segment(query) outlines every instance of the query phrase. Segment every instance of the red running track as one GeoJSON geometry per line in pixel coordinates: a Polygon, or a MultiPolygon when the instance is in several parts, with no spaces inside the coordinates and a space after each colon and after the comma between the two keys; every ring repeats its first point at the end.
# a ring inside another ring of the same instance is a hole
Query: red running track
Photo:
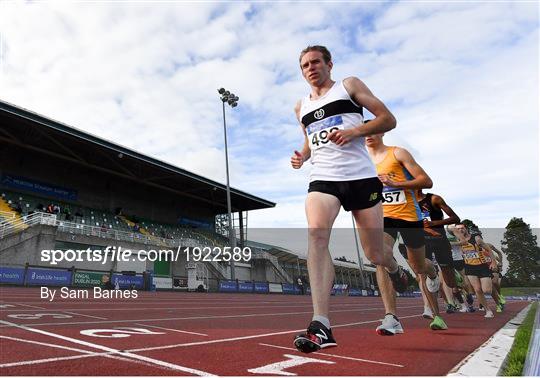
{"type": "Polygon", "coordinates": [[[423,306],[420,298],[398,298],[398,311],[405,330],[405,334],[390,337],[378,336],[374,331],[384,314],[381,298],[371,297],[332,297],[331,321],[338,347],[307,355],[297,352],[292,345],[293,336],[306,327],[311,317],[311,300],[309,296],[162,292],[140,292],[137,299],[112,300],[96,299],[56,299],[51,302],[39,298],[39,288],[0,287],[0,375],[133,375],[231,375],[235,376],[258,375],[356,376],[363,375],[437,376],[446,374],[525,307],[527,302],[508,302],[505,311],[492,319],[483,319],[484,312],[443,315],[450,328],[445,331],[430,331],[427,320],[421,317],[423,306]]]}

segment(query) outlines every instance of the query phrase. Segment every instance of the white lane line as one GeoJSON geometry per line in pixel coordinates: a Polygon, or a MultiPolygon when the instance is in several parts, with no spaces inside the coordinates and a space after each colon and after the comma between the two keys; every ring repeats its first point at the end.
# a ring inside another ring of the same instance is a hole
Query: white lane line
{"type": "MultiPolygon", "coordinates": [[[[17,303],[13,302],[15,304],[20,306],[29,307],[34,309],[47,310],[46,308],[38,306],[29,305],[21,303],[17,303]]],[[[32,311],[30,310],[20,310],[19,308],[19,311],[32,311]]],[[[15,311],[14,309],[13,311],[15,311]]]]}
{"type": "MultiPolygon", "coordinates": [[[[108,308],[107,311],[135,311],[158,310],[213,310],[236,309],[253,309],[254,307],[259,308],[292,308],[305,307],[312,304],[302,304],[298,305],[259,306],[261,305],[253,306],[216,306],[194,307],[187,307],[183,306],[173,307],[128,307],[108,308]]],[[[70,311],[100,311],[102,307],[88,308],[66,308],[64,309],[56,307],[51,307],[47,308],[38,308],[43,310],[70,311]]],[[[332,307],[347,307],[356,306],[357,309],[362,309],[362,305],[358,304],[334,306],[332,307]]],[[[12,309],[8,310],[2,310],[7,312],[22,311],[33,311],[31,310],[12,309]]],[[[89,305],[96,305],[95,302],[89,305]]]]}
{"type": "Polygon", "coordinates": [[[125,357],[150,363],[158,366],[181,371],[200,376],[216,376],[207,372],[178,365],[136,354],[119,350],[73,338],[61,335],[38,329],[32,328],[22,325],[20,325],[2,320],[0,320],[0,323],[5,324],[31,332],[37,333],[66,341],[104,351],[118,354],[125,357]]]}
{"type": "MultiPolygon", "coordinates": [[[[258,317],[271,316],[284,316],[297,315],[312,314],[312,311],[305,311],[303,312],[277,313],[247,314],[239,315],[211,315],[203,316],[181,317],[141,319],[108,320],[106,321],[89,321],[69,322],[27,323],[27,325],[36,326],[54,326],[63,325],[92,324],[142,322],[166,321],[189,320],[219,319],[242,318],[258,317]]],[[[330,313],[355,312],[361,313],[365,311],[374,311],[383,309],[383,307],[373,307],[373,308],[338,310],[331,310],[330,313]]],[[[398,309],[405,309],[422,307],[424,306],[419,304],[414,306],[408,306],[398,307],[398,309]]],[[[0,325],[0,328],[7,327],[6,325],[0,325]]]]}
{"type": "MultiPolygon", "coordinates": [[[[87,358],[104,356],[102,357],[112,357],[114,356],[109,356],[105,353],[97,353],[95,354],[89,354],[69,356],[65,357],[49,358],[44,359],[23,361],[15,363],[11,363],[0,365],[0,368],[4,368],[17,366],[32,365],[44,363],[64,361],[69,360],[73,360],[87,358]]],[[[124,360],[133,363],[143,364],[149,366],[155,367],[155,365],[144,362],[126,358],[120,357],[115,357],[119,360],[124,360]]]]}
{"type": "MultiPolygon", "coordinates": [[[[174,348],[179,347],[184,347],[204,345],[228,342],[251,339],[272,336],[294,333],[298,332],[305,331],[304,327],[303,329],[291,330],[269,333],[236,337],[232,338],[219,339],[204,341],[186,343],[174,344],[163,346],[152,347],[133,349],[129,350],[132,352],[136,352],[156,350],[161,350],[174,348]]],[[[348,327],[349,326],[373,323],[381,321],[381,319],[379,318],[374,320],[358,322],[336,325],[332,325],[332,328],[348,327]]],[[[414,315],[404,316],[400,316],[400,319],[410,318],[415,317],[419,317],[420,315],[416,314],[414,315]]]]}
{"type": "MultiPolygon", "coordinates": [[[[313,352],[312,354],[344,359],[362,362],[384,365],[402,368],[406,366],[403,365],[388,363],[377,361],[365,359],[349,357],[319,352],[313,352]]],[[[292,348],[275,345],[267,344],[263,343],[259,343],[259,345],[261,345],[276,348],[287,350],[288,350],[299,352],[294,348],[292,348]]]]}
{"type": "Polygon", "coordinates": [[[135,323],[135,324],[140,326],[153,328],[170,331],[181,333],[196,335],[203,336],[208,336],[207,334],[194,332],[181,330],[177,329],[168,328],[151,325],[138,323],[135,323]]]}
{"type": "MultiPolygon", "coordinates": [[[[176,303],[180,302],[183,304],[228,304],[232,303],[239,304],[250,304],[254,302],[266,304],[287,304],[291,305],[301,303],[310,304],[312,300],[305,300],[311,297],[299,298],[294,298],[297,300],[290,300],[260,301],[255,298],[247,300],[221,299],[210,298],[206,300],[198,300],[182,298],[181,294],[178,295],[180,296],[172,298],[142,298],[139,296],[136,300],[137,303],[145,303],[149,304],[160,303],[176,303]]],[[[64,299],[52,302],[46,301],[42,299],[38,299],[40,294],[33,295],[26,298],[19,296],[10,296],[4,295],[0,292],[3,301],[16,301],[22,303],[32,304],[57,303],[79,303],[74,299],[64,299]]],[[[361,299],[362,303],[369,302],[375,302],[381,299],[379,297],[356,297],[361,299]]],[[[359,303],[358,298],[357,300],[347,301],[332,300],[331,304],[352,304],[359,303]]],[[[107,303],[107,300],[94,299],[92,303],[102,304],[107,303]]],[[[118,299],[119,303],[129,303],[133,301],[133,299],[118,299]]],[[[421,298],[406,298],[412,300],[421,298]]]]}
{"type": "MultiPolygon", "coordinates": [[[[8,336],[0,335],[0,338],[9,340],[22,342],[32,344],[46,346],[59,349],[63,349],[82,353],[86,353],[95,354],[95,352],[64,346],[56,344],[53,344],[41,342],[33,340],[24,339],[13,337],[8,336]]],[[[0,367],[4,366],[6,364],[2,364],[0,367]]]]}
{"type": "MultiPolygon", "coordinates": [[[[179,344],[164,346],[147,348],[126,350],[125,352],[134,352],[167,349],[178,347],[197,345],[206,344],[226,342],[247,339],[285,334],[299,332],[303,331],[304,329],[299,330],[294,330],[265,334],[254,335],[229,339],[224,339],[212,340],[204,342],[183,344],[179,344]]],[[[59,357],[56,360],[50,359],[27,361],[27,364],[42,363],[54,361],[71,360],[83,358],[94,357],[94,355],[84,355],[80,356],[59,357]]],[[[362,322],[333,325],[332,328],[338,328],[361,324],[371,323],[380,321],[380,319],[362,322]]],[[[104,353],[95,353],[95,357],[104,356],[110,356],[110,354],[115,352],[106,352],[104,353]]],[[[421,315],[412,315],[410,316],[403,316],[399,319],[418,317],[421,315]]],[[[339,357],[343,359],[343,356],[339,357]]],[[[138,360],[133,362],[139,362],[138,360]]],[[[403,366],[399,365],[395,365],[398,366],[403,366]]]]}
{"type": "Polygon", "coordinates": [[[95,316],[83,314],[75,312],[67,311],[62,310],[61,312],[68,314],[75,315],[92,318],[103,320],[108,320],[108,318],[95,316]]]}
{"type": "Polygon", "coordinates": [[[104,357],[119,360],[131,362],[141,363],[150,366],[154,366],[147,363],[142,362],[138,361],[134,361],[131,359],[118,356],[114,356],[109,353],[97,353],[85,350],[74,348],[53,344],[18,338],[0,335],[0,338],[15,341],[60,349],[78,352],[85,354],[81,355],[61,357],[56,357],[44,359],[36,360],[21,361],[9,363],[0,364],[0,368],[13,367],[15,366],[30,365],[38,363],[53,362],[68,359],[80,358],[89,357],[104,357]]]}

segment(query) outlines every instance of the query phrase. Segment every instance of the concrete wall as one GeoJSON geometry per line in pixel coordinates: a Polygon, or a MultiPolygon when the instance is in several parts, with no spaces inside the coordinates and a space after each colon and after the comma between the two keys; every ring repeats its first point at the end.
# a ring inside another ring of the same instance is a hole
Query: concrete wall
{"type": "Polygon", "coordinates": [[[265,282],[266,280],[266,260],[256,259],[252,261],[252,280],[261,282],[265,282]]]}
{"type": "Polygon", "coordinates": [[[239,266],[235,266],[235,278],[241,281],[250,281],[251,279],[251,269],[247,267],[239,266]]]}
{"type": "MultiPolygon", "coordinates": [[[[74,266],[79,269],[85,269],[99,271],[119,270],[117,261],[110,261],[109,257],[104,265],[101,261],[88,261],[86,254],[82,254],[84,262],[70,261],[61,261],[54,265],[48,265],[51,263],[41,261],[41,251],[60,249],[86,250],[87,248],[104,251],[108,247],[132,251],[134,256],[139,253],[143,253],[150,250],[167,250],[167,247],[120,241],[94,236],[81,235],[58,231],[55,226],[35,225],[17,234],[0,239],[0,265],[18,265],[22,266],[27,264],[45,267],[70,268],[74,266]]],[[[246,281],[279,282],[283,281],[267,260],[252,260],[251,266],[236,266],[235,271],[237,280],[246,281]]],[[[178,259],[171,262],[171,270],[172,276],[187,277],[186,262],[186,256],[181,247],[181,253],[178,254],[178,259]]],[[[210,288],[216,291],[218,280],[212,269],[208,266],[210,288]]],[[[146,261],[144,268],[135,271],[140,274],[144,270],[154,270],[154,261],[146,261]]],[[[176,256],[176,249],[172,249],[174,255],[176,256]]],[[[120,269],[124,270],[136,270],[134,269],[120,269]]]]}
{"type": "Polygon", "coordinates": [[[260,259],[256,259],[252,261],[252,271],[251,276],[254,281],[283,283],[287,283],[275,270],[272,263],[266,260],[260,259]]]}
{"type": "MultiPolygon", "coordinates": [[[[119,262],[108,259],[104,265],[99,261],[88,261],[86,254],[82,255],[84,262],[76,262],[62,261],[54,265],[48,265],[51,263],[41,261],[41,250],[48,250],[63,249],[84,250],[89,247],[93,250],[105,250],[108,246],[132,251],[134,256],[142,252],[150,250],[167,250],[167,247],[120,241],[93,236],[77,235],[64,232],[58,232],[57,228],[52,226],[36,225],[16,234],[0,239],[0,265],[24,265],[28,263],[45,267],[49,266],[63,268],[70,268],[74,266],[80,269],[84,269],[104,271],[117,270],[119,262]]],[[[177,261],[171,263],[171,268],[173,275],[186,276],[185,263],[185,254],[180,253],[177,261]]],[[[154,261],[146,261],[143,270],[154,270],[154,261]]],[[[172,249],[174,256],[177,249],[172,249]]]]}
{"type": "Polygon", "coordinates": [[[56,238],[56,227],[41,225],[36,225],[16,234],[10,235],[4,238],[0,239],[0,265],[6,266],[9,265],[24,265],[28,263],[32,265],[43,265],[40,260],[39,251],[46,249],[50,249],[54,247],[56,238]]]}

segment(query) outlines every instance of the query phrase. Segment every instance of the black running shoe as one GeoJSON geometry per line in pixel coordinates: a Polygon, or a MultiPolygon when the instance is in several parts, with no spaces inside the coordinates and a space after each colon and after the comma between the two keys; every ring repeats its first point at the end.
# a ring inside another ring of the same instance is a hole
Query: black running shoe
{"type": "Polygon", "coordinates": [[[327,328],[321,323],[317,321],[312,321],[308,327],[306,332],[295,336],[294,340],[294,344],[297,350],[304,353],[309,353],[317,351],[324,348],[332,347],[336,347],[337,343],[333,337],[331,330],[327,328]]]}
{"type": "Polygon", "coordinates": [[[398,270],[394,273],[388,273],[391,280],[393,284],[393,286],[396,292],[401,293],[405,292],[408,286],[408,279],[402,267],[398,265],[398,270]]]}

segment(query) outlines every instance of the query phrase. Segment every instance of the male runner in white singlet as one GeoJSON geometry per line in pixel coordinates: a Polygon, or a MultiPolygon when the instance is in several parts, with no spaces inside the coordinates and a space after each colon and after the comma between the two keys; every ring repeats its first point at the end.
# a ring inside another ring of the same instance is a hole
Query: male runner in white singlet
{"type": "Polygon", "coordinates": [[[381,101],[373,95],[367,86],[356,77],[349,77],[341,81],[332,81],[331,74],[333,64],[330,52],[323,46],[309,46],[300,53],[300,65],[302,73],[311,88],[311,93],[296,104],[295,112],[304,134],[304,144],[300,152],[295,150],[290,162],[293,168],[298,169],[311,157],[310,182],[305,207],[309,230],[308,235],[308,268],[314,312],[313,318],[306,332],[295,336],[294,343],[297,349],[305,353],[313,352],[323,348],[338,346],[331,332],[329,317],[329,301],[334,278],[334,269],[328,247],[332,225],[342,206],[347,211],[352,211],[360,236],[362,246],[366,256],[372,263],[383,266],[389,273],[396,291],[403,292],[407,285],[406,275],[390,254],[383,252],[383,216],[381,202],[382,186],[364,144],[364,136],[389,131],[396,126],[395,118],[381,101]],[[363,124],[363,106],[377,117],[368,125],[363,124]]]}

